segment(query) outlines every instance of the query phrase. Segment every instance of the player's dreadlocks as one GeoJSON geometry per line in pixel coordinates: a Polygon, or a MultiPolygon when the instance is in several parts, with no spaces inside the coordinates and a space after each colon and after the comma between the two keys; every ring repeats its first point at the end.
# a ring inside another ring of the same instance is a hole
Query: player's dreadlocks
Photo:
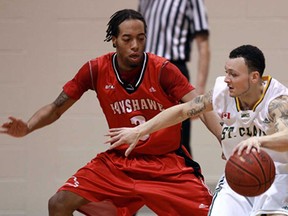
{"type": "Polygon", "coordinates": [[[140,13],[134,10],[130,9],[124,9],[114,13],[110,18],[110,20],[108,24],[107,25],[108,27],[106,31],[106,38],[107,39],[103,40],[108,42],[111,41],[112,37],[113,36],[117,37],[119,33],[119,26],[123,21],[131,19],[136,19],[141,21],[145,24],[144,25],[145,34],[147,29],[145,18],[144,20],[143,16],[140,13]]]}

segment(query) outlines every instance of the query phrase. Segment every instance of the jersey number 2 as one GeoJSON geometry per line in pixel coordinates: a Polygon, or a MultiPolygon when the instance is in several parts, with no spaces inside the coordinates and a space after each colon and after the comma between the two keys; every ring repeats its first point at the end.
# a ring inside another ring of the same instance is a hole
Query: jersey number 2
{"type": "MultiPolygon", "coordinates": [[[[131,123],[131,124],[136,126],[144,123],[145,121],[146,123],[146,120],[144,116],[143,116],[137,115],[139,116],[135,116],[130,119],[131,123]]],[[[151,135],[145,135],[141,137],[140,140],[142,141],[146,141],[149,137],[151,135]]]]}

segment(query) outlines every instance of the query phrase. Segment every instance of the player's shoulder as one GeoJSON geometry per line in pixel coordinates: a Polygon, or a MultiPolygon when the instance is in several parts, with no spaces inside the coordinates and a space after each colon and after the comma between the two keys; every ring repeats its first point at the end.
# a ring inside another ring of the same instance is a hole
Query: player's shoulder
{"type": "Polygon", "coordinates": [[[279,117],[287,119],[288,101],[288,95],[281,95],[271,100],[268,106],[268,112],[270,117],[274,120],[279,117]]]}
{"type": "Polygon", "coordinates": [[[165,58],[152,53],[146,52],[148,53],[144,53],[144,55],[147,55],[147,61],[150,66],[152,65],[157,67],[159,66],[161,67],[166,65],[169,61],[165,58]]]}
{"type": "Polygon", "coordinates": [[[268,92],[265,94],[268,94],[271,99],[270,102],[270,104],[284,103],[287,103],[288,93],[288,88],[280,82],[274,78],[272,79],[273,78],[269,76],[267,77],[271,79],[268,79],[266,86],[265,92],[268,92]]]}
{"type": "Polygon", "coordinates": [[[145,52],[147,55],[149,59],[157,61],[169,61],[165,58],[150,52],[145,52]]]}
{"type": "Polygon", "coordinates": [[[224,82],[225,78],[225,76],[219,76],[216,78],[216,82],[224,82]]]}
{"type": "Polygon", "coordinates": [[[218,89],[219,92],[220,91],[227,90],[227,84],[225,82],[225,76],[218,76],[215,81],[214,88],[213,88],[216,93],[218,89]]]}
{"type": "Polygon", "coordinates": [[[117,52],[111,52],[104,54],[93,58],[89,60],[91,61],[89,62],[93,62],[101,60],[111,60],[116,53],[117,52]]]}
{"type": "Polygon", "coordinates": [[[274,106],[283,104],[281,105],[288,105],[288,95],[281,95],[277,97],[272,100],[271,101],[269,105],[270,106],[274,106]]]}
{"type": "Polygon", "coordinates": [[[116,53],[114,52],[110,52],[105,54],[89,59],[88,62],[92,63],[92,64],[100,61],[104,61],[111,60],[116,53]]]}

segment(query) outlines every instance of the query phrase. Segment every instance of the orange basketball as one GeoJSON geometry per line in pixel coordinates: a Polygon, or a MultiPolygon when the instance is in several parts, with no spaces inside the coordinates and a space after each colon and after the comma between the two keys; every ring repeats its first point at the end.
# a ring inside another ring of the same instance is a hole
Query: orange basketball
{"type": "Polygon", "coordinates": [[[275,178],[275,166],[273,161],[269,155],[265,151],[261,149],[259,154],[254,148],[248,155],[243,151],[242,155],[238,157],[237,153],[233,154],[229,159],[226,164],[225,169],[225,176],[228,183],[231,188],[236,192],[241,195],[246,196],[255,196],[259,195],[263,193],[270,187],[273,182],[275,178]]]}

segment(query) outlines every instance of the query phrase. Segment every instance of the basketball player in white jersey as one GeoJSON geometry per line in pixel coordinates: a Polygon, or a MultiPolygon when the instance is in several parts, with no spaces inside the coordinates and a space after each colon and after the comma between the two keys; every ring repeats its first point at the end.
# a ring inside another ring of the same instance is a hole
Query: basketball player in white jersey
{"type": "Polygon", "coordinates": [[[213,110],[218,114],[221,119],[222,131],[221,137],[224,156],[228,159],[236,151],[239,155],[250,153],[251,149],[256,147],[257,151],[265,150],[271,156],[275,163],[276,169],[276,176],[272,185],[267,191],[260,195],[255,197],[244,197],[234,192],[228,185],[223,175],[220,180],[216,188],[212,203],[210,207],[209,216],[283,216],[288,215],[288,89],[278,81],[268,76],[262,76],[265,68],[265,59],[261,50],[254,46],[250,45],[244,45],[235,49],[230,53],[229,58],[225,65],[226,76],[217,78],[214,88],[205,95],[201,95],[189,102],[165,110],[149,121],[134,128],[120,128],[110,130],[108,134],[111,138],[107,142],[113,143],[112,148],[125,143],[131,144],[126,151],[126,156],[130,153],[141,136],[151,133],[162,128],[167,127],[192,117],[198,116],[205,112],[213,110]]]}

